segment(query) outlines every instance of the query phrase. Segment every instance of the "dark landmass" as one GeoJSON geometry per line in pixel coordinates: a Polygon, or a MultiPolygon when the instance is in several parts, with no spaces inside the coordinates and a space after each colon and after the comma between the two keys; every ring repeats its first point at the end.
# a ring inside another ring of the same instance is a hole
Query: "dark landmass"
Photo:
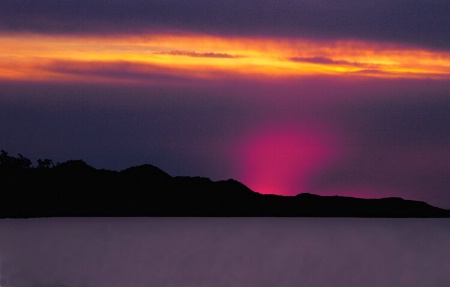
{"type": "Polygon", "coordinates": [[[129,168],[122,171],[99,170],[90,166],[81,160],[74,160],[55,164],[50,160],[39,160],[36,167],[31,167],[31,161],[23,156],[13,157],[2,151],[0,155],[0,217],[5,218],[87,216],[91,217],[106,216],[228,216],[325,217],[450,217],[450,210],[440,209],[419,201],[406,200],[399,198],[364,199],[336,196],[321,196],[305,193],[294,196],[264,195],[257,193],[235,180],[218,181],[214,182],[207,178],[197,177],[173,177],[153,165],[145,165],[129,168]]]}

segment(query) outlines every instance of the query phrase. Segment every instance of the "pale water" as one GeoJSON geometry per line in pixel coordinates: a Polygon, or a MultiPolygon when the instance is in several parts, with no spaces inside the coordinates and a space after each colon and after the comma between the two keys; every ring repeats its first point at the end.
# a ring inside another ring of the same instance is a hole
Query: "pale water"
{"type": "Polygon", "coordinates": [[[233,286],[239,287],[342,286],[450,286],[450,219],[376,219],[334,218],[84,218],[61,218],[57,219],[0,220],[0,235],[1,285],[24,287],[58,287],[63,285],[69,287],[167,287],[177,286],[210,287],[233,286]]]}

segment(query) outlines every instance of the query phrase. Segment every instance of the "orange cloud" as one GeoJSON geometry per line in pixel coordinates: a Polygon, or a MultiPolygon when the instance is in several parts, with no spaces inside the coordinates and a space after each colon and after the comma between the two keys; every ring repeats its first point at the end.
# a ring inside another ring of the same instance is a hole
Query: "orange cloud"
{"type": "Polygon", "coordinates": [[[81,36],[59,36],[19,34],[15,35],[0,35],[0,79],[67,81],[90,81],[94,78],[105,80],[143,81],[164,76],[187,78],[216,78],[233,76],[244,77],[293,77],[305,75],[330,75],[351,76],[360,75],[372,77],[435,78],[446,79],[450,78],[450,52],[427,50],[388,44],[350,41],[314,41],[306,39],[242,38],[224,37],[220,38],[201,35],[169,35],[97,37],[81,36]],[[66,68],[61,68],[62,62],[66,68]],[[72,69],[68,69],[69,63],[72,69]]]}

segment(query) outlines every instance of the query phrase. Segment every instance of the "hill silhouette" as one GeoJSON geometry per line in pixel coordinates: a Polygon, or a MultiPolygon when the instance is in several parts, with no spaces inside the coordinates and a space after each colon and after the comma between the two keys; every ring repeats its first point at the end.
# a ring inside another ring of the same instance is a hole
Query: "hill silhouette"
{"type": "Polygon", "coordinates": [[[101,216],[293,216],[316,217],[450,217],[450,211],[431,206],[424,202],[395,198],[365,199],[337,196],[322,196],[305,193],[295,196],[263,195],[251,190],[241,183],[232,179],[221,181],[214,181],[201,177],[173,177],[156,167],[148,164],[129,168],[121,171],[100,170],[90,166],[82,160],[72,160],[54,165],[50,159],[39,160],[36,167],[31,167],[31,161],[20,155],[15,157],[9,155],[4,151],[0,153],[0,217],[20,217],[101,216]]]}

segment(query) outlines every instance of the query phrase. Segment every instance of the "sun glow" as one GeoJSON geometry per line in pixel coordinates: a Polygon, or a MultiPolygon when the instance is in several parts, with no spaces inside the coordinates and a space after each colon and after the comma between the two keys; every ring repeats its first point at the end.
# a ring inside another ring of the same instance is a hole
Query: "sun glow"
{"type": "Polygon", "coordinates": [[[156,75],[163,75],[167,77],[202,78],[218,78],[232,75],[252,77],[292,77],[306,75],[332,75],[353,76],[423,78],[450,78],[450,53],[431,51],[389,44],[348,41],[324,41],[263,38],[230,38],[199,35],[171,35],[98,37],[88,36],[61,36],[19,34],[15,35],[0,35],[0,79],[24,80],[103,81],[117,80],[146,82],[156,75]]]}
{"type": "Polygon", "coordinates": [[[233,158],[238,158],[240,174],[239,179],[255,191],[265,194],[295,195],[302,192],[310,192],[309,182],[315,174],[341,156],[345,152],[341,141],[338,136],[317,126],[294,126],[285,124],[278,126],[270,126],[251,132],[235,144],[235,153],[233,158]]]}

